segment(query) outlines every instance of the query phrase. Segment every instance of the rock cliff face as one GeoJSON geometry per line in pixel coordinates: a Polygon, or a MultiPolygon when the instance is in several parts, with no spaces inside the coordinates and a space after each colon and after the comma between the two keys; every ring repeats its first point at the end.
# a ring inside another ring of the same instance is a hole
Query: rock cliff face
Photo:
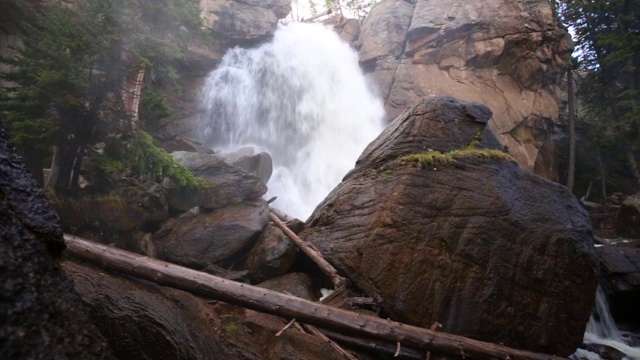
{"type": "Polygon", "coordinates": [[[373,9],[364,24],[360,38],[360,56],[362,65],[376,84],[385,102],[388,118],[392,119],[406,107],[421,97],[428,95],[448,95],[486,104],[495,114],[489,126],[501,142],[523,167],[553,180],[558,180],[557,164],[554,159],[554,144],[551,138],[558,117],[560,100],[564,96],[558,85],[570,57],[572,45],[569,34],[558,26],[548,2],[543,0],[489,0],[478,2],[458,0],[385,0],[373,9]]]}
{"type": "Polygon", "coordinates": [[[206,25],[213,30],[223,42],[234,44],[246,44],[258,41],[263,40],[274,32],[278,20],[287,16],[291,9],[290,0],[201,0],[201,6],[206,25]]]}
{"type": "Polygon", "coordinates": [[[236,46],[251,46],[266,40],[275,32],[279,19],[284,18],[291,11],[290,0],[200,0],[200,6],[206,27],[212,31],[215,39],[214,44],[192,46],[186,59],[184,72],[181,76],[183,80],[184,87],[181,95],[169,99],[176,111],[174,115],[162,120],[151,132],[166,144],[180,138],[200,139],[197,133],[198,125],[200,92],[204,84],[205,79],[209,72],[214,69],[229,48],[236,46]]]}
{"type": "Polygon", "coordinates": [[[369,297],[381,299],[384,310],[395,320],[425,327],[440,322],[445,331],[481,340],[563,356],[570,355],[581,342],[592,307],[597,284],[596,265],[590,221],[586,212],[566,188],[525,171],[500,150],[486,150],[493,143],[490,136],[479,136],[492,113],[484,106],[451,98],[428,97],[406,110],[363,152],[356,166],[315,210],[300,236],[316,245],[327,259],[369,297]]]}

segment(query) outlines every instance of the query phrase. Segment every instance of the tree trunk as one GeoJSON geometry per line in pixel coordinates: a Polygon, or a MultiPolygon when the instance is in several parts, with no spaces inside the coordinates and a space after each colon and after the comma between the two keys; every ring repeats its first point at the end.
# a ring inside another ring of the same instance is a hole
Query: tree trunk
{"type": "Polygon", "coordinates": [[[58,146],[59,152],[57,160],[58,164],[57,165],[58,170],[57,174],[57,178],[54,179],[54,184],[52,187],[58,192],[63,192],[67,191],[71,188],[73,171],[79,151],[79,147],[75,141],[71,141],[65,146],[58,146]]]}
{"type": "Polygon", "coordinates": [[[632,147],[628,144],[626,147],[626,154],[628,162],[633,174],[636,181],[636,183],[640,185],[640,169],[633,153],[632,147]]]}
{"type": "Polygon", "coordinates": [[[603,199],[603,204],[606,206],[608,202],[607,200],[606,183],[605,171],[600,149],[600,148],[596,143],[596,152],[601,178],[602,193],[603,199]]]}
{"type": "Polygon", "coordinates": [[[395,322],[324,305],[273,291],[227,280],[176,265],[77,238],[66,234],[67,254],[114,271],[190,292],[197,295],[288,318],[294,318],[302,322],[318,326],[346,334],[383,340],[422,350],[432,350],[440,353],[478,359],[561,359],[556,357],[484,342],[395,322]]]}
{"type": "Polygon", "coordinates": [[[60,156],[60,151],[58,146],[53,146],[53,154],[49,174],[44,186],[51,188],[56,188],[60,170],[60,162],[59,158],[60,156]]]}
{"type": "Polygon", "coordinates": [[[573,78],[571,66],[569,66],[567,70],[568,92],[568,111],[569,133],[569,165],[567,179],[567,187],[571,193],[573,191],[575,172],[575,160],[576,156],[575,151],[576,134],[575,133],[575,96],[573,88],[573,78]]]}

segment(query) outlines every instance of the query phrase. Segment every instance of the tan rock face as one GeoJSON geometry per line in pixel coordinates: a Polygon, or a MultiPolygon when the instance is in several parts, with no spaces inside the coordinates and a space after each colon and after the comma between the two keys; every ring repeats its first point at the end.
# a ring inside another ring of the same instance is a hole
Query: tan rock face
{"type": "Polygon", "coordinates": [[[217,34],[221,36],[225,42],[241,42],[261,40],[270,35],[274,32],[278,19],[284,18],[291,11],[290,0],[201,0],[200,4],[205,22],[205,25],[213,30],[217,34]]]}
{"type": "Polygon", "coordinates": [[[392,119],[407,106],[426,95],[448,95],[485,104],[493,111],[494,117],[488,124],[499,140],[523,167],[553,180],[558,180],[556,164],[552,162],[550,156],[540,156],[540,149],[553,147],[549,144],[558,117],[560,100],[564,95],[558,86],[569,59],[572,48],[570,37],[563,29],[559,28],[548,3],[541,0],[487,0],[480,2],[469,2],[461,0],[419,0],[414,4],[400,0],[386,0],[372,10],[362,29],[360,54],[362,63],[384,98],[388,119],[392,119]]]}

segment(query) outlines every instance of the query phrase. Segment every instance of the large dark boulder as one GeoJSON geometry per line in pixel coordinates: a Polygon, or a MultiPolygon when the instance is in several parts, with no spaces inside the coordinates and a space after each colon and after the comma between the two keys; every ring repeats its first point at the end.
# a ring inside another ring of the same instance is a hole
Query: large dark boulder
{"type": "Polygon", "coordinates": [[[73,290],[73,282],[62,273],[58,266],[58,260],[65,247],[59,219],[46,200],[43,194],[10,143],[1,121],[0,124],[0,359],[64,359],[111,358],[109,351],[97,330],[92,326],[82,308],[80,299],[73,290]]]}
{"type": "Polygon", "coordinates": [[[178,218],[166,222],[160,230],[152,236],[152,241],[155,246],[159,258],[196,269],[211,270],[213,266],[225,260],[238,260],[236,255],[242,250],[248,251],[258,238],[263,229],[269,221],[268,215],[269,211],[266,201],[261,200],[233,205],[208,213],[199,211],[195,209],[183,214],[178,218]]]}
{"type": "Polygon", "coordinates": [[[217,360],[238,359],[253,360],[344,359],[329,344],[318,338],[295,331],[286,331],[280,337],[273,336],[286,325],[286,320],[222,303],[207,301],[182,291],[107,273],[94,268],[66,261],[63,268],[75,280],[75,288],[86,304],[96,325],[105,336],[119,359],[188,359],[217,360]]]}
{"type": "Polygon", "coordinates": [[[267,192],[267,187],[258,177],[250,174],[238,167],[231,165],[215,154],[207,154],[179,151],[171,154],[174,160],[182,166],[188,169],[195,175],[204,178],[212,187],[203,191],[193,191],[184,187],[178,187],[173,184],[166,184],[168,191],[167,196],[171,210],[177,212],[183,212],[197,206],[203,209],[216,209],[248,200],[258,199],[267,192]]]}
{"type": "Polygon", "coordinates": [[[260,282],[286,273],[292,265],[298,252],[298,248],[280,229],[273,225],[268,225],[261,234],[256,244],[248,254],[243,266],[248,271],[251,278],[256,281],[260,282]]]}
{"type": "Polygon", "coordinates": [[[597,281],[592,232],[588,215],[566,188],[529,173],[502,152],[468,147],[477,143],[488,147],[494,140],[487,133],[477,136],[490,116],[488,109],[482,105],[441,97],[425,98],[404,112],[364,151],[356,166],[316,209],[300,236],[316,245],[334,266],[370,297],[381,298],[384,309],[393,319],[424,327],[440,322],[445,331],[485,341],[559,355],[569,355],[579,346],[593,305],[597,281]],[[418,153],[424,155],[408,159],[403,156],[418,153]]]}

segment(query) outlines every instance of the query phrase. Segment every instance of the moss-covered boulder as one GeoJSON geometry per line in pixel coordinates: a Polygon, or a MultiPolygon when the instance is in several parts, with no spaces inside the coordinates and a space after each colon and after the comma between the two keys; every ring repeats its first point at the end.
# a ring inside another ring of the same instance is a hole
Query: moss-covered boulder
{"type": "Polygon", "coordinates": [[[300,236],[316,245],[330,262],[368,296],[381,299],[384,310],[392,319],[424,327],[440,322],[445,331],[480,340],[564,356],[571,354],[580,345],[593,304],[597,277],[591,226],[587,213],[565,187],[537,176],[523,169],[498,148],[491,149],[492,138],[483,130],[492,113],[482,105],[444,97],[431,97],[423,99],[400,115],[362,154],[356,166],[316,209],[300,236]]]}

